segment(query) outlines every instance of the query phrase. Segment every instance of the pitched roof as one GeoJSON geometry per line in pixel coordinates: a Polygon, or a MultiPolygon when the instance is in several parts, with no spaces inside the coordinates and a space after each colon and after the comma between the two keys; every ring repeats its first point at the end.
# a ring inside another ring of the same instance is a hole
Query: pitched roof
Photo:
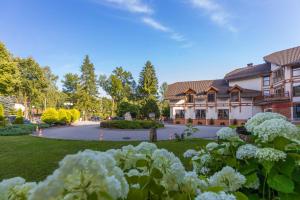
{"type": "Polygon", "coordinates": [[[292,48],[291,48],[284,50],[280,50],[282,51],[275,52],[264,57],[264,60],[267,62],[282,66],[286,65],[295,64],[299,64],[300,62],[300,46],[292,48]]]}
{"type": "Polygon", "coordinates": [[[168,85],[168,88],[166,94],[167,99],[172,99],[181,98],[179,97],[185,94],[183,93],[190,89],[194,90],[197,93],[195,94],[200,94],[205,92],[211,85],[213,81],[214,80],[202,80],[198,81],[194,81],[178,82],[168,85]]]}
{"type": "Polygon", "coordinates": [[[270,73],[271,69],[271,65],[269,63],[266,63],[262,64],[250,66],[245,67],[236,69],[230,72],[225,75],[224,79],[229,80],[233,80],[237,79],[248,78],[262,75],[266,75],[270,73]]]}
{"type": "MultiPolygon", "coordinates": [[[[228,98],[229,96],[229,92],[232,87],[229,86],[228,82],[224,79],[220,79],[216,80],[203,80],[197,81],[177,82],[169,85],[166,94],[166,99],[182,99],[183,96],[185,96],[185,92],[189,90],[190,89],[195,91],[197,96],[204,95],[207,91],[209,89],[212,87],[217,89],[217,91],[218,97],[222,98],[228,98]]],[[[241,91],[241,96],[244,97],[252,97],[257,96],[262,92],[255,90],[245,89],[240,87],[241,91]]]]}

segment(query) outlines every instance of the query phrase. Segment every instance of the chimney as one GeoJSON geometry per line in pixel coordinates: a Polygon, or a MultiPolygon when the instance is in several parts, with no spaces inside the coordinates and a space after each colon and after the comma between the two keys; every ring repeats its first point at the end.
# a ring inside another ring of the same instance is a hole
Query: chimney
{"type": "Polygon", "coordinates": [[[253,65],[253,63],[249,63],[248,62],[247,67],[252,67],[253,65]]]}

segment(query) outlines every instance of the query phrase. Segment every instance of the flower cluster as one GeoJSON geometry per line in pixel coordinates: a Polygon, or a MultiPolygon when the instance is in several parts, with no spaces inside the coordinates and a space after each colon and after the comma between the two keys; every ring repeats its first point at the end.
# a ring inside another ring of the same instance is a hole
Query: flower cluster
{"type": "Polygon", "coordinates": [[[205,192],[201,194],[196,197],[195,200],[236,200],[236,197],[235,196],[231,194],[227,194],[224,192],[214,193],[216,192],[205,192]]]}
{"type": "Polygon", "coordinates": [[[29,197],[31,189],[32,190],[35,186],[36,188],[36,183],[26,183],[24,179],[20,177],[14,177],[16,178],[7,179],[0,182],[0,200],[17,199],[26,199],[29,197]]]}
{"type": "Polygon", "coordinates": [[[258,113],[246,122],[245,126],[248,132],[253,132],[255,128],[256,127],[262,123],[267,120],[276,119],[280,119],[287,120],[286,117],[277,113],[269,112],[266,112],[262,113],[258,113]]]}
{"type": "Polygon", "coordinates": [[[233,129],[229,127],[225,127],[221,129],[217,132],[217,134],[218,138],[222,140],[233,141],[240,141],[240,139],[238,135],[235,130],[236,129],[233,129]]]}
{"type": "Polygon", "coordinates": [[[299,131],[297,127],[291,123],[283,119],[271,119],[263,122],[253,129],[253,134],[257,136],[262,142],[271,142],[277,137],[284,137],[288,139],[299,139],[300,133],[299,135],[299,131]]]}
{"type": "Polygon", "coordinates": [[[255,146],[251,144],[247,144],[240,146],[237,150],[236,154],[236,158],[242,160],[246,159],[255,158],[258,148],[255,146]]]}
{"type": "Polygon", "coordinates": [[[86,150],[74,155],[68,155],[61,161],[57,170],[44,181],[38,184],[32,191],[30,198],[30,200],[51,199],[87,199],[92,195],[96,195],[98,199],[106,197],[113,199],[125,198],[128,195],[129,187],[125,178],[122,170],[116,165],[116,161],[109,154],[88,150],[86,150]]]}
{"type": "Polygon", "coordinates": [[[223,191],[228,191],[232,192],[236,191],[244,185],[246,181],[246,178],[241,174],[235,170],[231,167],[227,166],[224,167],[223,167],[221,171],[215,173],[214,175],[209,178],[209,184],[212,186],[220,186],[225,190],[223,191]]]}
{"type": "Polygon", "coordinates": [[[287,156],[285,152],[272,148],[267,147],[265,148],[259,148],[256,153],[255,157],[260,161],[267,161],[276,162],[281,160],[285,160],[286,156],[287,156]]]}

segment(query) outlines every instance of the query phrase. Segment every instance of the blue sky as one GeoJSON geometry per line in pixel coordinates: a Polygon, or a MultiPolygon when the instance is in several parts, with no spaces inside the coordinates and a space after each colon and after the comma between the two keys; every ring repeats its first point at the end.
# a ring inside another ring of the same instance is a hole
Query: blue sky
{"type": "Polygon", "coordinates": [[[50,66],[54,72],[61,77],[68,72],[77,72],[84,56],[88,54],[95,66],[97,74],[109,74],[116,66],[122,66],[133,73],[136,78],[144,64],[149,59],[155,66],[160,82],[166,81],[170,83],[178,81],[222,78],[226,72],[251,62],[258,64],[263,62],[262,57],[274,51],[300,45],[300,0],[154,0],[0,0],[0,38],[14,55],[23,57],[32,56],[42,65],[50,66]]]}

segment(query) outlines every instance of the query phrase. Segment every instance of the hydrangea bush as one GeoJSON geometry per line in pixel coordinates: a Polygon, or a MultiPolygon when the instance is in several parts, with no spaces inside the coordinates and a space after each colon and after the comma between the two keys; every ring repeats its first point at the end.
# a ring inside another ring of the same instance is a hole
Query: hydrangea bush
{"type": "Polygon", "coordinates": [[[209,143],[203,148],[198,151],[190,150],[184,153],[184,157],[190,157],[193,165],[193,171],[200,176],[210,177],[208,184],[212,186],[217,185],[222,188],[222,191],[212,194],[201,194],[196,198],[200,199],[204,196],[208,196],[212,199],[228,199],[232,198],[230,194],[225,195],[221,192],[230,192],[239,191],[239,199],[242,191],[250,199],[280,199],[284,200],[300,199],[300,133],[298,128],[287,120],[286,117],[276,113],[259,113],[246,122],[245,127],[251,134],[247,141],[241,140],[235,129],[227,128],[220,129],[217,133],[218,139],[218,143],[214,142],[209,143]]]}
{"type": "Polygon", "coordinates": [[[38,183],[28,183],[20,177],[4,180],[0,184],[0,200],[77,200],[117,200],[121,199],[134,200],[164,199],[185,200],[199,199],[204,200],[218,199],[225,200],[236,200],[239,193],[235,193],[245,181],[245,177],[230,167],[226,167],[222,170],[211,177],[202,177],[193,171],[186,171],[179,158],[172,153],[164,149],[158,149],[156,145],[151,143],[142,142],[137,146],[128,145],[118,149],[112,149],[105,152],[86,150],[73,155],[68,155],[59,163],[59,167],[49,176],[45,180],[38,183]],[[234,185],[230,184],[230,180],[239,181],[234,185]]]}

